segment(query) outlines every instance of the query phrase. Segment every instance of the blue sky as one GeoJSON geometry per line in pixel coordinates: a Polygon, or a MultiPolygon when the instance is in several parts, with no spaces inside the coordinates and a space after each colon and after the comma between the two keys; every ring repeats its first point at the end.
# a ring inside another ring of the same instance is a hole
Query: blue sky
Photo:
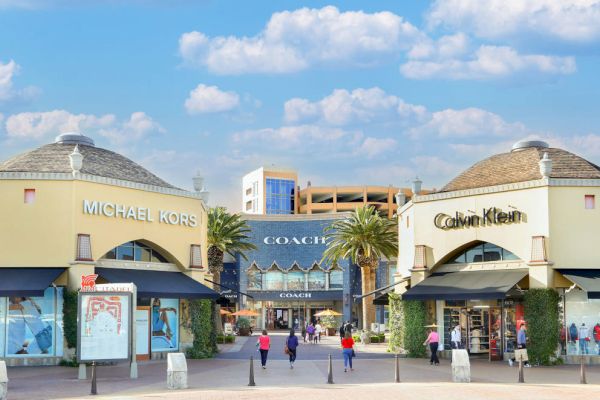
{"type": "Polygon", "coordinates": [[[600,77],[600,0],[532,0],[525,2],[486,0],[332,2],[262,1],[249,2],[203,1],[146,1],[0,0],[0,160],[49,142],[60,132],[78,130],[94,138],[98,145],[125,154],[174,184],[191,189],[191,177],[200,170],[211,193],[210,205],[221,204],[239,211],[241,175],[264,164],[298,169],[301,184],[375,184],[407,186],[417,174],[428,188],[439,187],[478,159],[507,150],[515,140],[536,136],[600,164],[600,77]]]}

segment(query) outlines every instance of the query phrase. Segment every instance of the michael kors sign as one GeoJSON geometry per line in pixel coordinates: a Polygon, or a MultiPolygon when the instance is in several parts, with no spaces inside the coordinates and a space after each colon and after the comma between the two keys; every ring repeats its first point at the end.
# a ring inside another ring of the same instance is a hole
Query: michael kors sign
{"type": "Polygon", "coordinates": [[[437,228],[445,230],[496,225],[518,223],[523,220],[523,213],[517,210],[505,212],[502,211],[498,208],[493,207],[486,209],[484,208],[481,215],[467,215],[457,212],[452,216],[444,213],[438,213],[434,218],[434,224],[437,228]]]}
{"type": "Polygon", "coordinates": [[[106,202],[83,200],[83,214],[103,216],[113,218],[129,219],[138,221],[151,222],[155,222],[155,218],[161,224],[186,226],[193,227],[197,227],[197,216],[193,214],[164,210],[159,210],[155,214],[151,209],[146,207],[130,206],[123,205],[110,202],[106,202]]]}

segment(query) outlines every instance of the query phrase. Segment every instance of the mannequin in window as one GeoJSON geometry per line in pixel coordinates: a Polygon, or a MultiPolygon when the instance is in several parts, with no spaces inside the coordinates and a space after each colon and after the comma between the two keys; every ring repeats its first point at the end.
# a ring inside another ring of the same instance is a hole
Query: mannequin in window
{"type": "Polygon", "coordinates": [[[589,353],[588,344],[590,340],[589,335],[589,329],[583,322],[579,329],[579,340],[580,354],[587,354],[589,353]]]}
{"type": "Polygon", "coordinates": [[[593,331],[593,337],[597,347],[597,352],[600,356],[600,323],[598,323],[594,326],[593,331]]]}
{"type": "Polygon", "coordinates": [[[570,350],[570,352],[568,349],[568,353],[576,353],[577,351],[576,347],[576,343],[578,339],[578,330],[576,325],[574,322],[569,326],[568,331],[568,346],[570,350]]]}
{"type": "Polygon", "coordinates": [[[481,331],[478,329],[473,329],[471,332],[470,348],[470,352],[475,353],[479,353],[480,351],[480,341],[481,331]]]}

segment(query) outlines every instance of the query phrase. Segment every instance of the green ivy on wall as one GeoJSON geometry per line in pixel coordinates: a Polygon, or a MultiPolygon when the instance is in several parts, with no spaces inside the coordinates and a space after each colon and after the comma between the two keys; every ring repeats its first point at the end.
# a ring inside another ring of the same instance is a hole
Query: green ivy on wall
{"type": "Polygon", "coordinates": [[[214,328],[214,312],[215,308],[210,300],[190,300],[190,309],[191,329],[193,336],[193,346],[186,351],[189,358],[201,359],[199,358],[211,358],[218,352],[216,336],[216,331],[214,328]]]}
{"type": "Polygon", "coordinates": [[[560,298],[558,293],[552,289],[531,289],[525,294],[524,303],[524,316],[527,323],[527,330],[528,344],[527,348],[530,361],[535,364],[550,365],[557,363],[556,351],[559,343],[560,326],[558,305],[560,298]]]}
{"type": "Polygon", "coordinates": [[[427,317],[427,313],[424,301],[404,300],[401,303],[401,312],[404,325],[402,331],[401,340],[407,353],[407,357],[426,357],[426,349],[423,343],[427,337],[425,328],[427,317]]]}
{"type": "Polygon", "coordinates": [[[63,327],[65,340],[68,348],[77,348],[77,335],[78,291],[73,291],[63,290],[63,327]]]}
{"type": "Polygon", "coordinates": [[[390,314],[388,324],[389,324],[390,338],[388,345],[388,351],[392,353],[399,354],[404,347],[403,334],[402,330],[403,324],[403,310],[401,296],[395,293],[388,293],[390,314]]]}

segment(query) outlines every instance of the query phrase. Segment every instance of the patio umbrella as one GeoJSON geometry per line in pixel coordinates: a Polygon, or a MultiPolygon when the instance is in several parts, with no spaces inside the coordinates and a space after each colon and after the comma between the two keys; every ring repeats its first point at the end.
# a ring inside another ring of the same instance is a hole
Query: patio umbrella
{"type": "Polygon", "coordinates": [[[340,316],[344,315],[340,313],[330,309],[326,309],[328,310],[325,310],[315,314],[314,315],[319,317],[326,316],[340,316]]]}
{"type": "Polygon", "coordinates": [[[248,309],[243,309],[236,312],[231,314],[231,315],[236,316],[240,316],[255,317],[259,315],[260,314],[256,312],[248,309]]]}
{"type": "Polygon", "coordinates": [[[220,309],[220,314],[223,315],[227,315],[232,314],[231,312],[223,309],[220,309]]]}

